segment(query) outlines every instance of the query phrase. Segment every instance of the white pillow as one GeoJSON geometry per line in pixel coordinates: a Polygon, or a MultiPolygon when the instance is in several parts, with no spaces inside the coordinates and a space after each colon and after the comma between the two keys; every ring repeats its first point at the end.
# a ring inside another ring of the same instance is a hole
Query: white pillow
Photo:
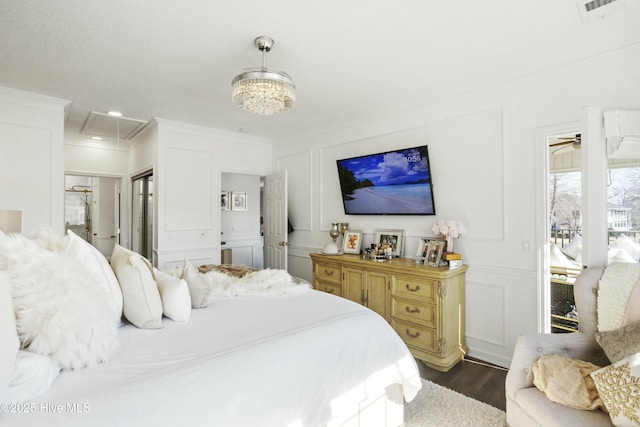
{"type": "Polygon", "coordinates": [[[53,356],[63,367],[76,369],[106,361],[116,346],[117,342],[116,336],[118,324],[113,318],[113,311],[103,302],[109,298],[104,290],[96,286],[86,286],[92,279],[83,264],[78,262],[76,258],[67,252],[52,252],[38,245],[35,241],[18,234],[0,237],[0,265],[5,265],[5,270],[12,287],[14,309],[16,314],[16,328],[23,348],[36,353],[53,356]]]}
{"type": "Polygon", "coordinates": [[[89,271],[96,285],[104,289],[111,297],[109,302],[118,321],[122,317],[123,303],[123,298],[119,283],[113,271],[106,258],[97,249],[74,233],[69,229],[67,233],[69,240],[65,250],[73,254],[89,271]]]}
{"type": "Polygon", "coordinates": [[[211,287],[200,272],[186,259],[182,274],[182,278],[187,282],[190,294],[192,308],[205,308],[208,304],[209,296],[211,292],[211,287]]]}
{"type": "Polygon", "coordinates": [[[188,286],[185,280],[164,273],[154,268],[154,274],[156,279],[162,302],[163,310],[164,315],[175,321],[186,322],[190,319],[191,309],[191,300],[188,286]]]}
{"type": "Polygon", "coordinates": [[[39,396],[48,390],[59,374],[62,368],[54,358],[26,351],[19,351],[15,366],[15,372],[9,386],[6,402],[21,402],[28,401],[39,396]]]}
{"type": "MultiPolygon", "coordinates": [[[[20,344],[16,330],[14,310],[12,302],[11,287],[6,275],[0,270],[0,369],[0,403],[5,402],[8,386],[14,372],[18,350],[20,344]]],[[[0,231],[0,237],[4,235],[0,231]]]]}
{"type": "Polygon", "coordinates": [[[139,328],[152,329],[162,328],[162,303],[156,282],[152,274],[152,270],[147,260],[137,253],[128,250],[116,244],[112,253],[111,264],[119,282],[123,297],[123,313],[126,319],[139,328]]]}

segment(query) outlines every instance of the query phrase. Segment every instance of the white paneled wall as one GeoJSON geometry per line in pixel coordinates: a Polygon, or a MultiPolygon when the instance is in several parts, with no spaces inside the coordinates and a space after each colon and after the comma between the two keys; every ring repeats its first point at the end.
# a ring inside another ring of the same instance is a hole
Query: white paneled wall
{"type": "Polygon", "coordinates": [[[367,239],[376,228],[407,230],[405,255],[411,257],[419,237],[431,235],[431,224],[440,219],[462,220],[469,230],[467,235],[456,241],[456,248],[470,267],[467,273],[466,296],[467,341],[472,355],[505,366],[509,365],[515,341],[519,334],[538,330],[543,282],[537,271],[546,241],[537,221],[543,213],[536,191],[542,185],[535,180],[547,178],[536,170],[539,148],[545,141],[536,139],[536,129],[560,123],[581,121],[584,106],[593,105],[634,109],[639,108],[640,88],[633,77],[640,74],[640,46],[635,45],[479,90],[442,100],[426,100],[423,106],[352,125],[327,130],[290,143],[275,141],[274,156],[276,169],[289,169],[289,180],[299,185],[289,189],[289,205],[295,205],[295,221],[303,225],[290,236],[289,271],[311,280],[311,265],[307,254],[322,248],[329,239],[327,231],[331,222],[348,222],[351,229],[363,230],[367,239]],[[433,174],[436,217],[346,216],[342,206],[335,159],[424,144],[428,145],[433,174]]]}
{"type": "Polygon", "coordinates": [[[30,235],[42,227],[48,227],[60,234],[64,233],[64,131],[63,124],[65,107],[69,102],[64,100],[42,96],[0,87],[0,209],[18,210],[22,211],[22,233],[30,235]]]}
{"type": "MultiPolygon", "coordinates": [[[[157,159],[154,175],[157,187],[156,204],[157,219],[155,233],[157,240],[154,248],[158,267],[163,268],[181,265],[187,258],[197,265],[220,262],[221,223],[220,194],[222,188],[220,175],[224,172],[252,174],[256,182],[255,190],[251,190],[250,204],[259,204],[259,176],[269,174],[272,163],[264,160],[272,158],[271,145],[263,139],[165,120],[159,118],[154,132],[157,142],[157,159]]],[[[259,230],[258,216],[253,230],[259,230]]],[[[259,238],[254,231],[252,238],[259,238]]]]}

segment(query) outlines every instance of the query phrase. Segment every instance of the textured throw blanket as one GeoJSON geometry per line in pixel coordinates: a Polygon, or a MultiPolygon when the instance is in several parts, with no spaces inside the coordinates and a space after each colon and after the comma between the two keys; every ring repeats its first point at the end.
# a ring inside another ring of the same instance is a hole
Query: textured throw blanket
{"type": "Polygon", "coordinates": [[[216,271],[230,276],[237,277],[243,277],[247,274],[258,270],[251,267],[239,265],[225,264],[216,265],[212,264],[202,265],[198,267],[198,271],[203,274],[212,271],[216,271]]]}
{"type": "Polygon", "coordinates": [[[640,286],[640,264],[636,263],[621,263],[611,263],[605,269],[599,283],[599,287],[597,299],[598,331],[603,332],[617,329],[622,326],[628,306],[629,299],[635,286],[640,286]]]}
{"type": "Polygon", "coordinates": [[[203,274],[204,278],[209,285],[211,290],[209,297],[247,296],[254,295],[272,296],[279,295],[297,294],[308,291],[311,288],[309,284],[293,277],[284,270],[270,269],[265,269],[248,272],[240,277],[213,270],[203,274]]]}
{"type": "Polygon", "coordinates": [[[191,300],[193,308],[199,308],[206,307],[213,298],[220,297],[265,296],[273,296],[299,294],[307,291],[312,288],[309,283],[301,279],[292,276],[284,270],[272,269],[257,270],[248,267],[227,265],[213,265],[201,266],[199,270],[188,261],[185,261],[183,272],[173,271],[168,274],[178,274],[186,281],[189,288],[191,300]]]}

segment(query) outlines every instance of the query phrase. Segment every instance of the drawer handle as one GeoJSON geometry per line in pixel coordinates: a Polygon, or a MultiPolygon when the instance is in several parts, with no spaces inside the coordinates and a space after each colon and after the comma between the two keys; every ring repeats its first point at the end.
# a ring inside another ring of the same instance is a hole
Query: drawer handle
{"type": "Polygon", "coordinates": [[[420,285],[416,285],[416,287],[412,289],[408,283],[405,285],[407,290],[411,292],[416,292],[420,290],[420,285]]]}
{"type": "Polygon", "coordinates": [[[325,286],[324,290],[325,292],[333,294],[331,293],[334,293],[334,289],[330,288],[326,288],[325,286]]]}
{"type": "Polygon", "coordinates": [[[421,312],[419,308],[417,307],[410,309],[409,306],[405,306],[406,311],[409,313],[419,313],[421,312]]]}
{"type": "Polygon", "coordinates": [[[406,329],[405,331],[408,336],[412,338],[416,338],[420,337],[420,332],[416,332],[415,334],[412,334],[409,329],[406,329]]]}
{"type": "Polygon", "coordinates": [[[332,276],[334,273],[334,271],[332,270],[325,269],[325,274],[329,276],[332,276]]]}

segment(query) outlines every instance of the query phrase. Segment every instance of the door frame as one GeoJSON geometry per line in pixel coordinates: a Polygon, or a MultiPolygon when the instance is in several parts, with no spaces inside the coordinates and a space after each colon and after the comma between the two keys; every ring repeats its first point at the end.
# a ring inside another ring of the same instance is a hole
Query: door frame
{"type": "Polygon", "coordinates": [[[535,158],[536,182],[536,266],[537,288],[538,305],[537,309],[538,317],[537,321],[538,327],[538,332],[550,332],[551,328],[550,315],[550,281],[551,277],[549,257],[549,234],[550,225],[548,221],[548,187],[549,165],[549,151],[548,138],[554,135],[563,134],[572,132],[581,133],[581,121],[573,121],[535,128],[536,154],[535,158]]]}
{"type": "MultiPolygon", "coordinates": [[[[128,177],[129,176],[113,174],[97,173],[83,171],[65,170],[64,176],[69,175],[103,178],[112,178],[120,181],[120,194],[118,206],[119,212],[115,219],[117,228],[119,224],[120,229],[115,231],[119,234],[121,242],[118,243],[128,248],[129,231],[128,233],[129,223],[129,207],[127,201],[127,196],[129,192],[128,186],[122,186],[128,177]],[[123,242],[122,239],[126,239],[123,242]]],[[[62,228],[64,231],[65,225],[63,222],[62,228]]],[[[116,237],[116,241],[118,241],[118,237],[116,237]]]]}

